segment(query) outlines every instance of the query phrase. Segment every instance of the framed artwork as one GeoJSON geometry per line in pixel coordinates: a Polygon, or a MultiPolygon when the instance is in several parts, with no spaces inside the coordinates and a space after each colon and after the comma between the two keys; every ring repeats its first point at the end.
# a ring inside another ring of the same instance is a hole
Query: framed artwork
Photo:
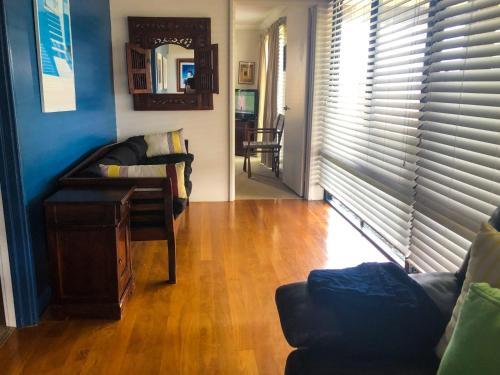
{"type": "Polygon", "coordinates": [[[76,110],[76,99],[73,52],[71,26],[70,5],[69,0],[34,0],[35,23],[40,83],[41,103],[43,112],[59,112],[76,110]]]}
{"type": "Polygon", "coordinates": [[[195,66],[194,59],[187,58],[185,59],[177,59],[177,92],[185,92],[186,85],[186,81],[189,79],[194,78],[195,72],[195,66]]]}
{"type": "Polygon", "coordinates": [[[239,69],[238,80],[239,84],[250,84],[250,85],[255,83],[255,62],[239,62],[239,69]]]}

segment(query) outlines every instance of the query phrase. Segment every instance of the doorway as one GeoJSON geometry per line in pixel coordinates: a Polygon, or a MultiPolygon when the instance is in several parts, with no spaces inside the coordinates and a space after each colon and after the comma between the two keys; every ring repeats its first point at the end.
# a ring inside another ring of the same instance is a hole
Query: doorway
{"type": "Polygon", "coordinates": [[[308,15],[309,2],[271,0],[266,2],[246,0],[234,0],[233,37],[233,78],[235,90],[234,111],[234,133],[235,149],[231,156],[234,161],[234,186],[236,199],[301,199],[304,195],[306,140],[307,85],[308,15]],[[250,179],[244,169],[245,151],[244,142],[276,142],[278,135],[268,133],[276,127],[278,115],[283,115],[285,119],[280,146],[278,164],[273,161],[274,154],[262,153],[258,151],[248,154],[252,169],[250,179]]]}

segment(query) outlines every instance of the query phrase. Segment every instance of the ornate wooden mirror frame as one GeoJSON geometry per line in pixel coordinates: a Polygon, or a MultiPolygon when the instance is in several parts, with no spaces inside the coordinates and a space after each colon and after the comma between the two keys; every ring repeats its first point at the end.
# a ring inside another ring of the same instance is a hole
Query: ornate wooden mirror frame
{"type": "Polygon", "coordinates": [[[155,17],[128,17],[130,43],[127,44],[127,56],[129,87],[130,92],[133,96],[134,109],[150,111],[157,110],[213,110],[213,93],[219,94],[218,75],[218,44],[211,45],[211,18],[177,18],[155,17]],[[175,44],[194,51],[195,73],[194,81],[196,93],[183,93],[179,94],[167,93],[153,94],[151,72],[151,50],[165,44],[175,44]]]}

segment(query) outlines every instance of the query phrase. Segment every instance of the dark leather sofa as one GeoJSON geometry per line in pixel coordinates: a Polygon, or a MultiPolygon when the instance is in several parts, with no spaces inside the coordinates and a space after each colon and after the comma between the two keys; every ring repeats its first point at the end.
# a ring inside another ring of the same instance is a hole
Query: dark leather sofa
{"type": "MultiPolygon", "coordinates": [[[[433,348],[416,348],[414,352],[419,354],[408,353],[405,357],[395,357],[389,353],[385,355],[373,357],[365,357],[357,355],[356,350],[343,351],[343,340],[342,323],[331,310],[323,308],[314,303],[309,295],[306,281],[280,286],[276,292],[276,302],[283,331],[286,339],[291,346],[297,349],[290,353],[287,360],[285,370],[285,375],[435,375],[440,362],[434,354],[433,348]]],[[[428,295],[437,305],[443,317],[443,322],[448,322],[450,318],[461,288],[467,268],[468,256],[458,273],[439,273],[415,274],[411,275],[423,288],[428,295]]],[[[490,219],[490,224],[500,231],[500,216],[498,208],[490,219]]],[[[354,338],[355,342],[362,342],[363,336],[354,338]]],[[[351,336],[350,343],[354,340],[351,336]]],[[[405,332],[401,332],[404,338],[405,332]]],[[[436,334],[441,335],[442,331],[436,334]]]]}
{"type": "MultiPolygon", "coordinates": [[[[121,186],[132,186],[136,188],[131,199],[130,219],[131,225],[131,237],[133,241],[166,240],[168,253],[168,283],[176,283],[176,243],[175,239],[176,225],[176,220],[185,210],[189,202],[189,199],[183,199],[173,196],[172,182],[169,177],[149,178],[110,178],[101,176],[99,165],[148,165],[169,164],[185,162],[184,180],[188,198],[192,189],[192,183],[190,179],[194,158],[193,154],[173,154],[147,158],[147,145],[143,136],[136,136],[119,143],[111,144],[102,147],[85,157],[73,168],[58,180],[61,187],[72,187],[79,188],[86,187],[103,189],[121,186]]],[[[186,150],[189,144],[186,140],[186,150]]]]}

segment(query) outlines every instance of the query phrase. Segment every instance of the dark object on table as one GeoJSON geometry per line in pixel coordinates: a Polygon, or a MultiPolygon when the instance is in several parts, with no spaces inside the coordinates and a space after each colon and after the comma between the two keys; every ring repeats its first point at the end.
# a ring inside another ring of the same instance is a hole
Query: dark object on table
{"type": "Polygon", "coordinates": [[[45,201],[46,226],[52,273],[53,301],[51,310],[58,319],[70,316],[93,318],[120,319],[124,305],[134,288],[130,251],[129,201],[135,189],[123,187],[110,189],[61,189],[45,201]]]}
{"type": "MultiPolygon", "coordinates": [[[[347,350],[342,350],[342,345],[346,341],[359,344],[363,349],[365,337],[362,331],[351,337],[345,337],[343,330],[344,322],[334,310],[318,304],[312,297],[306,282],[299,282],[278,287],[276,294],[276,302],[284,335],[289,344],[298,349],[289,354],[285,370],[285,375],[435,375],[440,362],[434,354],[434,346],[414,347],[412,352],[422,353],[411,359],[403,358],[396,353],[386,352],[375,357],[359,354],[356,348],[352,347],[347,350]]],[[[409,275],[422,287],[438,308],[444,321],[448,322],[461,289],[466,268],[466,264],[456,273],[445,272],[409,275]]],[[[490,224],[500,231],[499,208],[490,218],[490,224]]],[[[405,340],[409,333],[402,330],[400,339],[405,340]]],[[[440,331],[435,334],[439,336],[444,332],[440,331]]]]}
{"type": "MultiPolygon", "coordinates": [[[[147,158],[147,145],[143,136],[137,136],[120,143],[104,146],[85,158],[59,180],[59,186],[81,188],[130,187],[135,185],[136,189],[131,199],[131,235],[133,241],[167,240],[168,254],[168,283],[176,284],[176,243],[175,238],[177,219],[185,210],[189,203],[188,199],[182,199],[173,196],[172,183],[170,177],[152,178],[110,178],[101,176],[99,165],[135,165],[185,163],[185,187],[189,198],[192,188],[190,177],[192,170],[191,165],[195,157],[191,154],[173,154],[147,158]]],[[[186,150],[188,150],[188,143],[186,139],[186,150]]]]}

